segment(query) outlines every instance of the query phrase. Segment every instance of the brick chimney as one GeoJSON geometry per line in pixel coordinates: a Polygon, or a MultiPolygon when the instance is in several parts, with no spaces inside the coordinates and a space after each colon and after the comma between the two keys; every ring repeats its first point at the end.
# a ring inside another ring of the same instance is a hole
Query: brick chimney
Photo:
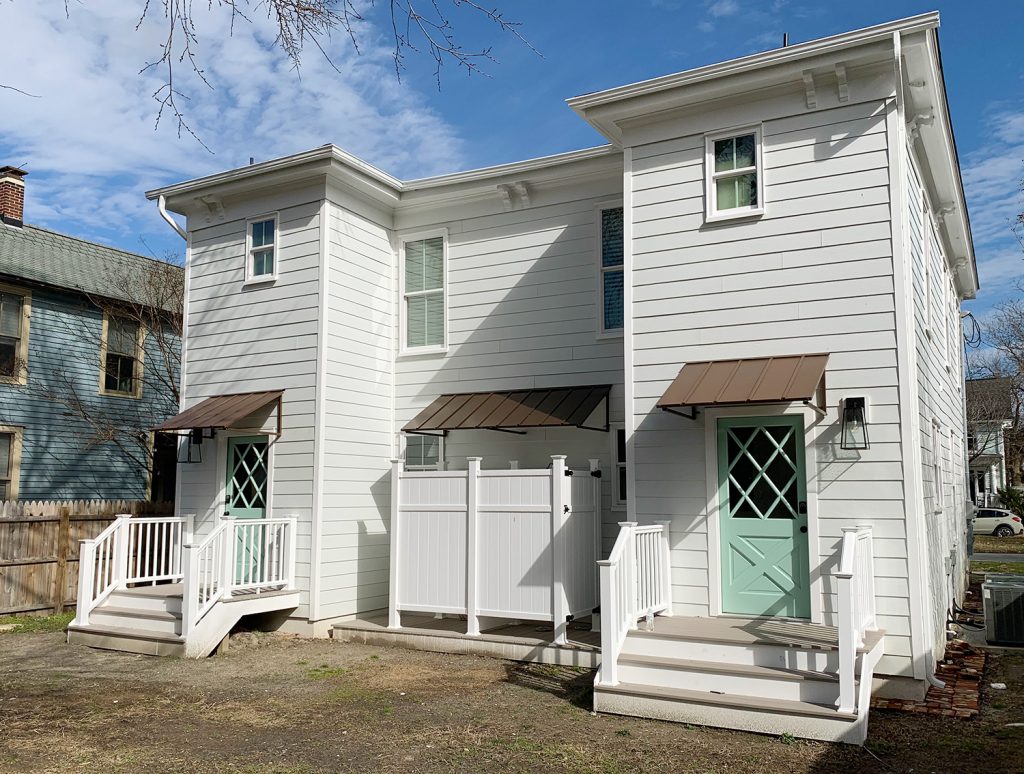
{"type": "Polygon", "coordinates": [[[0,222],[19,227],[23,226],[25,183],[24,178],[27,172],[19,168],[11,166],[1,166],[0,171],[0,222]]]}

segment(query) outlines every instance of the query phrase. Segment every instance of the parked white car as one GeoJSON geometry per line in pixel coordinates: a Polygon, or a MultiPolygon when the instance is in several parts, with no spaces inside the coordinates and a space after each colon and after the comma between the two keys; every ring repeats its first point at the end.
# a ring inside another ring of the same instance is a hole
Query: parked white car
{"type": "Polygon", "coordinates": [[[1021,518],[1009,510],[986,507],[977,510],[974,520],[973,527],[975,534],[990,534],[1002,537],[1015,536],[1024,532],[1024,523],[1021,518]]]}

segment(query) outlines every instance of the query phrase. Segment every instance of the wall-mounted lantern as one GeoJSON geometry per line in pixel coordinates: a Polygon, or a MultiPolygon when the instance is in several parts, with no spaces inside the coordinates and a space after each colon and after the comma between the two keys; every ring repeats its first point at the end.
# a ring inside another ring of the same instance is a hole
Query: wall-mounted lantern
{"type": "Polygon", "coordinates": [[[845,450],[864,450],[869,448],[869,441],[866,412],[866,397],[848,397],[843,400],[841,434],[841,448],[845,450]]]}
{"type": "Polygon", "coordinates": [[[184,442],[179,444],[178,463],[183,464],[196,464],[202,462],[202,443],[204,438],[213,438],[215,431],[211,428],[207,429],[208,434],[204,434],[204,428],[192,428],[184,438],[184,442]]]}

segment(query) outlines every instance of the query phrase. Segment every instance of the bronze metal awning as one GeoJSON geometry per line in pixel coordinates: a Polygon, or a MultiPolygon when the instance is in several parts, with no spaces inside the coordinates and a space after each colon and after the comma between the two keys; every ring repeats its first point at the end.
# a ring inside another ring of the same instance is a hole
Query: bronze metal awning
{"type": "Polygon", "coordinates": [[[824,353],[806,355],[710,361],[687,363],[659,400],[657,407],[693,419],[699,406],[729,406],[800,401],[822,414],[825,414],[825,370],[829,355],[824,353]],[[678,410],[687,407],[691,409],[689,414],[678,410]]]}
{"type": "Polygon", "coordinates": [[[153,429],[157,431],[167,431],[209,429],[213,430],[230,428],[250,415],[272,403],[277,403],[277,436],[281,436],[281,400],[284,390],[221,395],[209,398],[186,410],[172,417],[153,429]]]}
{"type": "Polygon", "coordinates": [[[610,385],[592,386],[491,392],[447,394],[441,395],[402,428],[404,432],[413,434],[444,435],[453,430],[472,429],[483,429],[523,434],[527,428],[573,427],[607,432],[609,426],[608,403],[610,385]],[[588,419],[603,403],[605,407],[602,426],[586,425],[588,419]]]}

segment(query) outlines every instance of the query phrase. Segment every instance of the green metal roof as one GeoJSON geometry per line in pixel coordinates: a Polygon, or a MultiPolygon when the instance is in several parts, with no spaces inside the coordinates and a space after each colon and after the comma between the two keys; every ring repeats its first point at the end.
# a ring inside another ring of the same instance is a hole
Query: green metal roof
{"type": "Polygon", "coordinates": [[[0,274],[12,278],[102,297],[134,301],[140,300],[124,298],[125,278],[138,276],[162,262],[148,257],[83,240],[31,225],[18,227],[0,223],[0,274]]]}

